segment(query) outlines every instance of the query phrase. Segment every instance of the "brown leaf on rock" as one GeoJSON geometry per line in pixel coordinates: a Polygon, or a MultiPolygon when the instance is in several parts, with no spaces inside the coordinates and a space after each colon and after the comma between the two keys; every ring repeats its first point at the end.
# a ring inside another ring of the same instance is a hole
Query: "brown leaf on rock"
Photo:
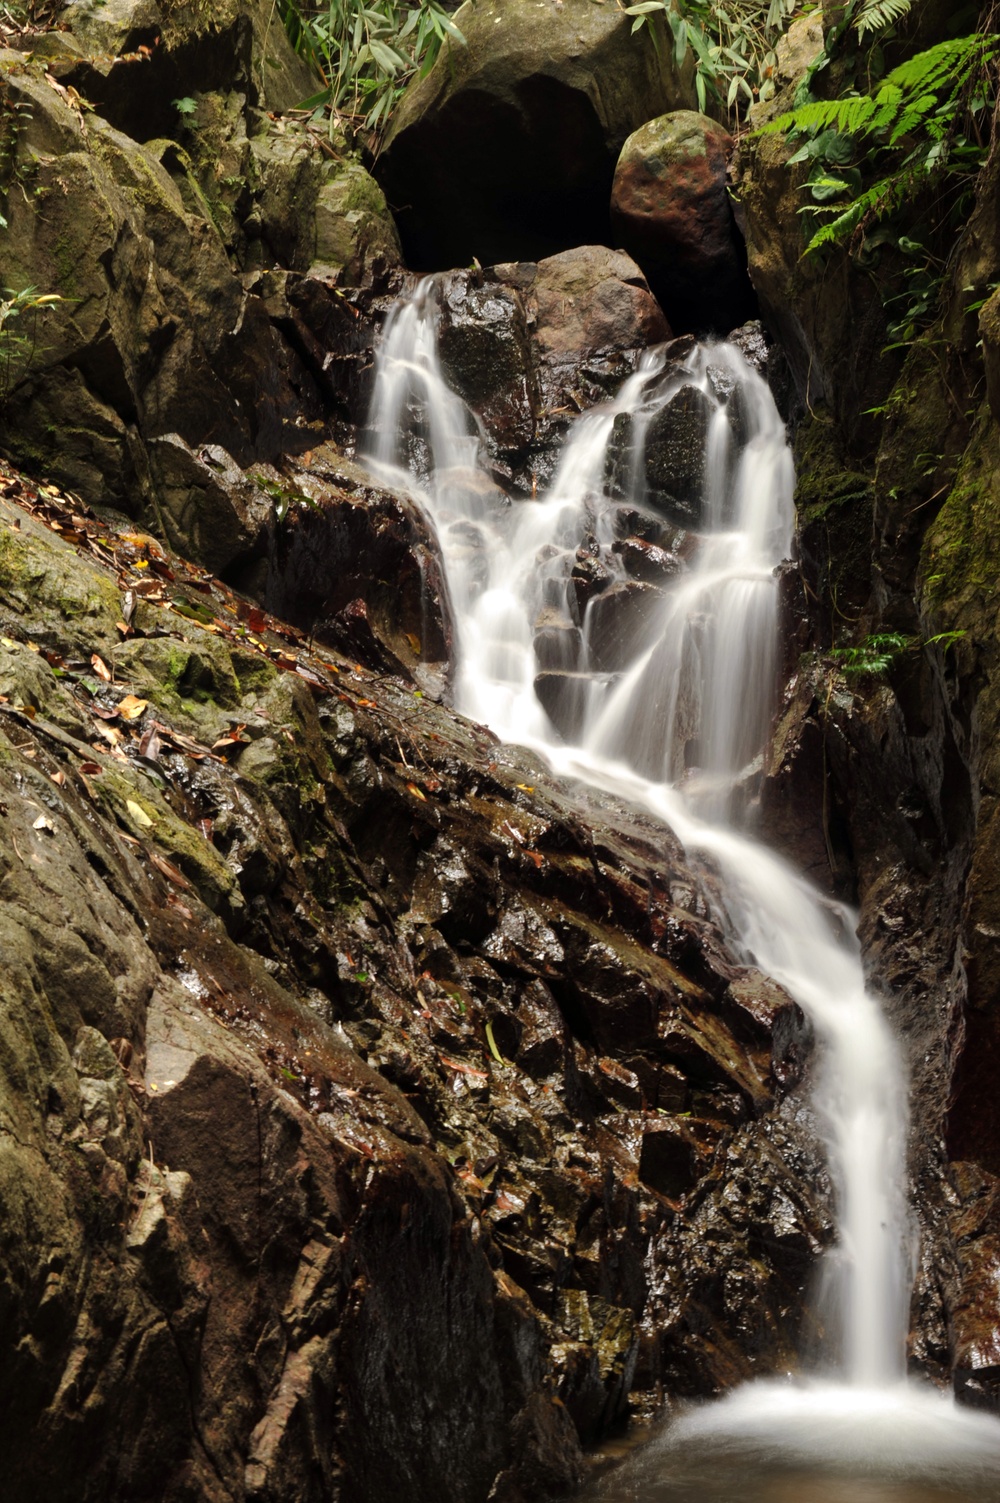
{"type": "Polygon", "coordinates": [[[191,890],[192,884],[180,871],[177,867],[154,851],[148,851],[150,863],[164,876],[175,885],[185,890],[191,890]]]}
{"type": "Polygon", "coordinates": [[[124,719],[130,721],[138,719],[148,707],[149,701],[144,699],[138,698],[134,695],[128,694],[118,704],[118,714],[124,719]]]}
{"type": "Polygon", "coordinates": [[[104,681],[109,683],[113,680],[111,672],[98,653],[94,653],[90,658],[91,665],[97,675],[104,681]]]}

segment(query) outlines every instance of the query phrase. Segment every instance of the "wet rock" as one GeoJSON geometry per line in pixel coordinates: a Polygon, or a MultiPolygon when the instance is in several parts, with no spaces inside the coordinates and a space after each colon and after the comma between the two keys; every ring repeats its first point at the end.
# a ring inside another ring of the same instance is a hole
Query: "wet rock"
{"type": "Polygon", "coordinates": [[[706,436],[716,406],[700,388],[683,384],[644,427],[639,475],[632,474],[636,462],[633,456],[635,421],[628,413],[617,414],[608,451],[606,480],[611,494],[624,498],[634,494],[636,480],[642,488],[642,501],[676,527],[697,529],[700,525],[706,436]]]}
{"type": "Polygon", "coordinates": [[[696,388],[687,385],[652,420],[646,433],[646,498],[648,503],[680,525],[693,523],[697,526],[704,474],[705,439],[713,413],[713,406],[705,394],[696,388]]]}
{"type": "Polygon", "coordinates": [[[582,1],[489,0],[463,12],[460,24],[468,46],[445,45],[430,74],[412,84],[399,107],[378,166],[379,178],[397,215],[408,264],[423,271],[497,261],[538,259],[571,246],[608,241],[607,203],[616,159],[627,135],[646,119],[691,101],[691,80],[678,78],[665,28],[632,36],[629,17],[582,1]]]}
{"type": "Polygon", "coordinates": [[[675,1127],[665,1127],[660,1129],[647,1131],[643,1134],[638,1173],[642,1182],[671,1200],[679,1200],[698,1180],[698,1159],[694,1146],[687,1137],[675,1127]]]}
{"type": "Polygon", "coordinates": [[[281,483],[271,527],[265,600],[268,608],[317,637],[357,656],[370,667],[414,676],[438,692],[450,655],[450,615],[441,574],[436,541],[419,506],[403,493],[374,487],[363,472],[330,448],[313,452],[309,470],[294,471],[281,483]]]}
{"type": "Polygon", "coordinates": [[[592,681],[589,673],[547,669],[537,674],[534,680],[534,688],[540,702],[559,734],[570,744],[578,743],[581,738],[592,681]]]}
{"type": "Polygon", "coordinates": [[[532,440],[538,401],[534,366],[529,345],[529,333],[525,303],[513,290],[493,282],[478,286],[471,276],[455,273],[440,285],[439,356],[448,384],[459,393],[478,416],[492,446],[512,463],[523,457],[532,440]]]}
{"type": "Polygon", "coordinates": [[[725,176],[733,139],[721,125],[688,109],[650,119],[628,138],[617,163],[611,199],[612,226],[621,246],[641,265],[672,326],[679,331],[726,333],[754,315],[755,300],[746,269],[746,256],[729,201],[725,176]]]}
{"type": "Polygon", "coordinates": [[[631,578],[644,583],[663,584],[682,569],[681,561],[676,553],[640,537],[628,537],[615,542],[611,550],[620,558],[625,569],[631,578]]]}
{"type": "Polygon", "coordinates": [[[589,1297],[581,1290],[564,1294],[559,1323],[578,1339],[576,1343],[563,1343],[557,1355],[564,1373],[560,1385],[560,1396],[570,1413],[580,1435],[591,1439],[606,1432],[623,1411],[634,1372],[636,1357],[635,1320],[630,1310],[608,1305],[603,1299],[589,1297]]]}
{"type": "Polygon", "coordinates": [[[651,641],[661,616],[664,596],[662,591],[654,585],[640,582],[626,581],[612,585],[595,598],[588,607],[585,625],[585,635],[592,664],[601,672],[615,672],[624,668],[647,641],[651,641]]]}
{"type": "Polygon", "coordinates": [[[561,612],[551,608],[545,608],[536,620],[533,642],[535,655],[540,668],[566,672],[579,663],[583,645],[583,637],[579,627],[561,612]]]}
{"type": "MultiPolygon", "coordinates": [[[[608,796],[563,788],[538,761],[413,690],[279,624],[174,555],[138,551],[132,534],[101,533],[114,573],[2,499],[0,590],[4,627],[63,649],[61,678],[26,646],[5,649],[0,741],[0,856],[5,873],[0,1071],[0,1285],[7,1293],[0,1432],[12,1499],[75,1488],[85,1503],[141,1496],[323,1499],[334,1486],[386,1503],[403,1475],[417,1498],[447,1482],[455,1501],[565,1490],[580,1476],[580,1436],[593,1439],[659,1390],[704,1393],[729,1376],[783,1362],[824,1231],[821,1174],[802,1192],[810,1127],[782,1117],[785,999],[728,955],[699,881],[669,831],[608,796]],[[640,1177],[644,1137],[676,1130],[694,1146],[683,1217],[640,1177]],[[73,696],[97,643],[116,665],[106,704],[73,696]],[[128,691],[147,700],[149,721],[104,720],[128,691]],[[134,597],[131,636],[121,643],[119,570],[134,597]],[[174,575],[168,592],[148,578],[153,563],[174,575]],[[731,1330],[749,1353],[736,1363],[731,1330]]],[[[340,460],[321,454],[293,481],[350,492],[340,460]]],[[[368,495],[369,525],[384,515],[392,548],[402,513],[368,495]]]]}

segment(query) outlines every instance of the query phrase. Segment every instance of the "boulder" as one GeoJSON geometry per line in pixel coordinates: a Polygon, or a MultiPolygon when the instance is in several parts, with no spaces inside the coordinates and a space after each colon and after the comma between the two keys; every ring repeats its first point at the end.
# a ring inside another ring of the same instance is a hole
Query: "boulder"
{"type": "Polygon", "coordinates": [[[43,48],[60,78],[74,86],[108,121],[140,142],[173,135],[179,121],[175,100],[203,93],[238,91],[251,106],[278,112],[289,110],[316,90],[316,74],[294,51],[267,0],[216,0],[210,8],[196,3],[160,4],[155,0],[111,0],[97,7],[84,0],[73,0],[60,11],[59,22],[70,42],[43,37],[43,48]]]}
{"type": "Polygon", "coordinates": [[[620,244],[640,264],[675,331],[723,334],[753,317],[756,305],[746,266],[746,255],[728,197],[726,178],[732,139],[724,127],[708,117],[682,109],[646,122],[626,140],[616,167],[611,202],[611,225],[620,244]]]}
{"type": "Polygon", "coordinates": [[[276,489],[264,599],[268,609],[322,641],[337,646],[372,669],[415,676],[424,687],[439,693],[451,654],[451,621],[436,539],[420,507],[406,493],[373,486],[363,471],[328,446],[311,454],[308,468],[294,468],[276,489]]]}
{"type": "Polygon", "coordinates": [[[303,78],[289,63],[294,84],[265,93],[266,59],[284,57],[288,42],[272,38],[256,9],[240,1],[208,18],[197,8],[173,7],[168,20],[153,6],[117,2],[106,7],[70,6],[64,19],[75,30],[46,35],[44,68],[17,51],[2,53],[4,88],[19,125],[10,143],[10,170],[21,188],[5,197],[5,283],[58,296],[32,323],[3,371],[0,440],[25,463],[71,487],[86,501],[113,506],[151,526],[169,525],[170,542],[219,570],[245,551],[246,540],[215,533],[217,517],[177,529],[177,451],[167,459],[153,441],[167,439],[193,451],[209,445],[241,468],[303,450],[324,436],[337,393],[325,370],[326,353],[309,334],[299,305],[340,301],[333,288],[381,275],[401,257],[394,229],[378,186],[342,145],[324,150],[303,125],[268,116],[261,105],[293,102],[303,78]],[[157,120],[161,92],[168,101],[195,89],[194,112],[157,120]]]}
{"type": "Polygon", "coordinates": [[[664,599],[663,592],[654,585],[630,580],[614,584],[594,598],[587,609],[585,631],[591,662],[598,671],[620,671],[628,666],[640,650],[651,642],[659,624],[664,599]]]}
{"type": "Polygon", "coordinates": [[[446,45],[428,76],[414,82],[405,95],[376,169],[398,222],[409,265],[426,270],[497,261],[537,259],[574,245],[608,240],[607,204],[616,160],[625,140],[644,120],[692,102],[691,72],[678,73],[663,22],[633,35],[631,19],[615,6],[577,0],[481,0],[462,6],[455,19],[468,45],[446,45]]]}
{"type": "MultiPolygon", "coordinates": [[[[550,480],[558,461],[559,441],[571,418],[587,408],[609,399],[636,368],[644,349],[670,339],[670,329],[637,264],[624,254],[599,245],[577,247],[537,262],[496,265],[485,276],[507,288],[520,309],[518,329],[526,329],[528,370],[518,377],[517,403],[522,389],[532,405],[533,424],[528,447],[497,455],[511,466],[510,474],[521,489],[532,490],[550,480]]],[[[490,406],[478,404],[475,388],[460,379],[457,390],[483,418],[499,405],[494,397],[490,406]]]]}
{"type": "Polygon", "coordinates": [[[274,470],[267,476],[259,469],[253,476],[242,471],[225,450],[215,445],[202,446],[196,453],[178,434],[166,434],[149,445],[151,470],[156,486],[159,518],[164,536],[172,546],[182,547],[214,573],[221,574],[252,562],[259,555],[263,534],[271,516],[272,500],[264,485],[274,486],[279,478],[274,470]]]}
{"type": "MultiPolygon", "coordinates": [[[[706,439],[709,425],[716,409],[710,398],[698,387],[682,385],[645,426],[643,452],[644,502],[678,528],[698,527],[701,521],[706,439]]],[[[634,420],[628,413],[621,413],[616,416],[607,458],[607,482],[611,493],[626,497],[630,494],[634,420]]]]}

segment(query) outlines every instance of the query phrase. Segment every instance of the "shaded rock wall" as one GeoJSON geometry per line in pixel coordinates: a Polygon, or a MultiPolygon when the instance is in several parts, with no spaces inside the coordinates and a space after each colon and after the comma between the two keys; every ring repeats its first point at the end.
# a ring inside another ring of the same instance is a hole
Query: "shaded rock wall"
{"type": "MultiPolygon", "coordinates": [[[[741,195],[751,269],[765,315],[784,343],[804,408],[796,438],[803,594],[789,596],[789,631],[805,655],[792,666],[767,762],[761,813],[765,830],[822,884],[859,902],[866,964],[902,1036],[911,1076],[911,1185],[920,1236],[910,1344],[911,1360],[976,1404],[998,1404],[995,1184],[997,1125],[986,1087],[995,1056],[991,946],[995,856],[989,770],[993,753],[991,511],[998,459],[989,390],[992,314],[987,295],[997,275],[997,171],[992,161],[979,179],[976,208],[961,238],[936,322],[905,354],[885,354],[881,294],[892,282],[891,258],[873,280],[843,251],[802,263],[801,189],[781,138],[765,137],[743,149],[741,195]],[[845,652],[889,632],[902,642],[883,673],[845,675],[845,652]]],[[[780,53],[786,104],[823,37],[815,16],[795,23],[780,53]]],[[[954,19],[926,11],[914,46],[931,44],[954,19]]]]}
{"type": "MultiPolygon", "coordinates": [[[[22,50],[0,55],[5,285],[60,295],[4,369],[0,438],[7,448],[86,498],[162,526],[176,467],[158,441],[175,435],[191,448],[213,444],[241,467],[304,449],[326,436],[332,403],[321,351],[297,314],[293,289],[306,280],[314,298],[333,300],[336,286],[370,280],[401,259],[396,234],[379,189],[339,137],[332,143],[300,119],[280,116],[313,88],[309,73],[292,52],[271,7],[238,0],[224,7],[69,6],[61,30],[21,37],[22,50]],[[182,117],[175,104],[182,95],[193,110],[182,117]]],[[[198,552],[199,540],[175,517],[173,539],[198,552]]]]}

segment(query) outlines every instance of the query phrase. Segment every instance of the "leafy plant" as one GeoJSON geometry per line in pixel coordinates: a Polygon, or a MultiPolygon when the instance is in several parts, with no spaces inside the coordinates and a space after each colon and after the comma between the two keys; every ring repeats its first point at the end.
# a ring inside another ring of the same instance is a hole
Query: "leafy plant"
{"type": "Polygon", "coordinates": [[[903,653],[919,645],[916,638],[897,633],[884,633],[867,636],[855,646],[832,650],[831,655],[845,676],[879,676],[885,673],[903,653]]]}
{"type": "Polygon", "coordinates": [[[259,472],[252,476],[254,481],[271,499],[275,520],[279,525],[283,523],[292,505],[304,505],[314,510],[321,509],[318,501],[303,491],[284,487],[259,472]]]}
{"type": "Polygon", "coordinates": [[[913,0],[859,0],[855,0],[847,9],[847,20],[862,39],[867,35],[880,35],[906,16],[911,10],[913,0]]]}
{"type": "Polygon", "coordinates": [[[28,287],[18,292],[5,288],[0,299],[0,405],[5,403],[18,377],[24,374],[36,351],[39,320],[46,310],[64,300],[57,294],[40,294],[35,287],[28,287]]]}
{"type": "Polygon", "coordinates": [[[906,653],[937,645],[946,648],[966,636],[965,629],[939,633],[922,641],[918,637],[895,633],[871,634],[854,646],[832,650],[830,655],[846,677],[883,676],[906,653]]]}
{"type": "Polygon", "coordinates": [[[392,110],[409,80],[418,73],[422,76],[431,68],[446,40],[464,46],[464,36],[446,12],[432,0],[328,0],[326,5],[314,7],[304,0],[279,0],[282,17],[293,47],[317,68],[325,84],[322,90],[304,102],[302,106],[328,116],[331,135],[338,120],[346,120],[377,137],[385,130],[392,110]]]}
{"type": "Polygon", "coordinates": [[[874,92],[848,94],[829,101],[809,100],[761,128],[761,133],[782,132],[807,138],[790,161],[811,161],[808,185],[812,201],[804,211],[816,216],[833,215],[812,234],[805,254],[848,240],[883,220],[932,186],[954,188],[956,179],[971,181],[985,158],[986,144],[978,122],[994,104],[993,72],[1000,44],[1000,35],[976,35],[946,41],[911,58],[892,70],[874,92]],[[874,159],[881,173],[868,188],[861,188],[860,162],[874,159]]]}
{"type": "MultiPolygon", "coordinates": [[[[786,29],[796,9],[797,0],[770,0],[766,6],[759,0],[702,0],[642,0],[633,4],[618,2],[624,13],[634,17],[633,33],[648,25],[654,17],[661,14],[672,32],[676,65],[682,68],[689,55],[693,56],[698,107],[704,112],[709,99],[718,100],[737,116],[755,102],[768,99],[774,94],[775,44],[786,29]]],[[[650,29],[655,42],[657,31],[650,29]]]]}

